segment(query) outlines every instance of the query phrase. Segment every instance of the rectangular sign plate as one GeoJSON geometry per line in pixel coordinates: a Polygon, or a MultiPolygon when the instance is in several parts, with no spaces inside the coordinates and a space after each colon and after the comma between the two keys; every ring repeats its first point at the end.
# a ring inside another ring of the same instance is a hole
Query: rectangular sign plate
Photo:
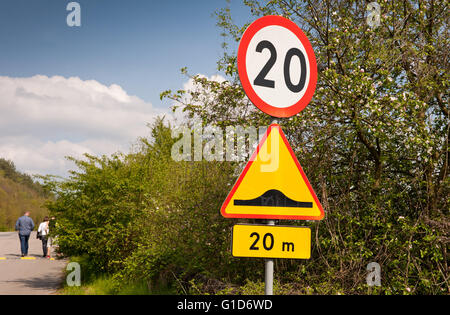
{"type": "Polygon", "coordinates": [[[231,252],[234,257],[249,257],[272,258],[301,259],[309,259],[311,254],[311,230],[307,227],[279,226],[259,225],[250,225],[238,224],[233,226],[232,235],[232,247],[231,252]]]}

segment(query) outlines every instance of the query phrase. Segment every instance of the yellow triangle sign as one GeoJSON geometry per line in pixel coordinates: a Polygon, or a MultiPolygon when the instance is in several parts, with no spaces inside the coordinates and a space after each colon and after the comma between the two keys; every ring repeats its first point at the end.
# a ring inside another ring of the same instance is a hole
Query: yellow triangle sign
{"type": "Polygon", "coordinates": [[[321,220],[324,216],[324,211],[318,199],[289,144],[279,124],[271,124],[264,135],[257,148],[237,180],[221,208],[221,214],[226,218],[282,219],[297,220],[321,220]]]}

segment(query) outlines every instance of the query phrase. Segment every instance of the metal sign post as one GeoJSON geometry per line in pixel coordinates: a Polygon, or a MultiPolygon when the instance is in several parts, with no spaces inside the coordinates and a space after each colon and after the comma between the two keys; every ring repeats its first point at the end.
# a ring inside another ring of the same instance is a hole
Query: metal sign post
{"type": "MultiPolygon", "coordinates": [[[[273,295],[273,284],[274,264],[274,259],[269,258],[265,260],[265,295],[273,295]]],[[[276,225],[275,224],[275,220],[267,220],[267,225],[272,226],[276,225]]],[[[272,123],[276,123],[276,120],[275,122],[272,123]]]]}
{"type": "Polygon", "coordinates": [[[272,117],[272,121],[262,139],[222,205],[220,212],[225,218],[249,218],[265,220],[262,225],[250,225],[238,224],[233,227],[232,238],[232,254],[236,257],[258,257],[265,258],[265,295],[273,295],[274,258],[310,259],[311,231],[306,227],[276,226],[275,220],[323,220],[324,212],[318,199],[275,117],[282,118],[292,117],[304,109],[310,101],[315,91],[317,80],[317,63],[312,46],[305,34],[295,23],[283,17],[274,15],[259,18],[246,29],[240,41],[237,57],[237,63],[240,81],[245,92],[252,103],[262,111],[272,117]]]}
{"type": "MultiPolygon", "coordinates": [[[[269,258],[265,260],[265,295],[273,295],[273,284],[274,264],[274,260],[273,258],[269,258]]],[[[275,224],[275,220],[267,220],[267,225],[272,226],[276,225],[275,224]]],[[[277,118],[272,118],[271,124],[277,124],[278,122],[277,118]]]]}

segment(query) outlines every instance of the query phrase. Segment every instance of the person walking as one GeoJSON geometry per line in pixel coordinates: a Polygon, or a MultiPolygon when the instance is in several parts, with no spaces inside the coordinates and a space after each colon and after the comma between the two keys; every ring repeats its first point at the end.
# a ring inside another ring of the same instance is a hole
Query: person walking
{"type": "MultiPolygon", "coordinates": [[[[50,258],[51,258],[52,249],[57,242],[55,242],[57,238],[57,237],[55,234],[53,237],[49,235],[48,236],[48,243],[47,241],[48,252],[47,257],[50,258]]],[[[55,218],[54,216],[50,218],[49,222],[49,226],[53,231],[57,227],[57,223],[55,222],[55,218]]]]}
{"type": "Polygon", "coordinates": [[[40,224],[37,232],[40,236],[41,242],[42,240],[43,257],[45,257],[50,258],[48,244],[49,224],[49,218],[46,216],[41,224],[40,224]]]}
{"type": "Polygon", "coordinates": [[[31,232],[34,228],[35,226],[33,220],[29,217],[30,213],[31,212],[27,211],[17,220],[15,226],[15,230],[18,231],[20,241],[21,249],[21,256],[23,257],[28,255],[29,239],[31,232]]]}

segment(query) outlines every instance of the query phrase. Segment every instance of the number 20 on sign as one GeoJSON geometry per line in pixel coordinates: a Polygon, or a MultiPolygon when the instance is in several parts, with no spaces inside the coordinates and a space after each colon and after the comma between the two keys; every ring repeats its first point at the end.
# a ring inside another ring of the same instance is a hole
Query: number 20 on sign
{"type": "Polygon", "coordinates": [[[232,255],[236,257],[249,257],[272,258],[310,259],[311,237],[311,232],[310,228],[306,227],[278,226],[258,225],[248,225],[238,224],[233,226],[232,239],[232,255]]]}
{"type": "Polygon", "coordinates": [[[281,16],[264,16],[253,22],[244,33],[240,42],[237,59],[239,76],[244,91],[254,105],[267,114],[276,117],[289,117],[295,115],[306,107],[314,94],[317,80],[317,66],[313,48],[303,31],[293,22],[281,16]]]}

